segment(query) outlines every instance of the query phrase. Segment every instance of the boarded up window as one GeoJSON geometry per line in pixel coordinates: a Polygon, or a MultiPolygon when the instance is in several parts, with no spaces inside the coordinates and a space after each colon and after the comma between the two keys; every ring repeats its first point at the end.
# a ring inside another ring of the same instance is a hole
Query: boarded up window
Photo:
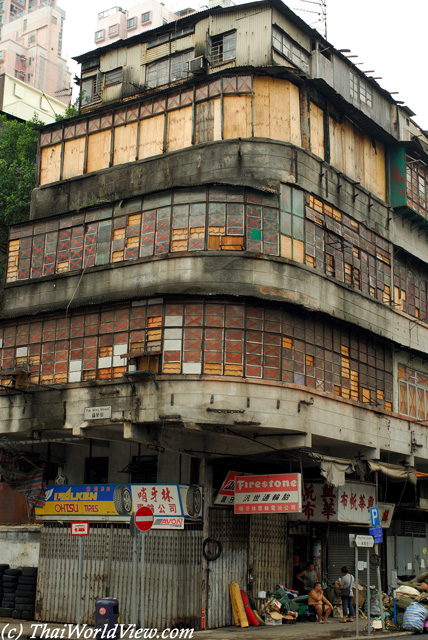
{"type": "Polygon", "coordinates": [[[133,161],[135,161],[137,152],[137,136],[138,124],[137,122],[123,126],[117,127],[114,130],[114,144],[113,165],[117,165],[133,161]]]}
{"type": "Polygon", "coordinates": [[[100,170],[109,166],[110,158],[111,136],[111,130],[107,130],[106,131],[98,132],[89,136],[88,143],[87,173],[100,170]]]}
{"type": "Polygon", "coordinates": [[[141,120],[140,125],[139,160],[145,158],[162,153],[163,149],[165,118],[164,114],[147,119],[141,120]]]}
{"type": "Polygon", "coordinates": [[[60,179],[61,143],[56,145],[42,149],[41,158],[40,183],[42,185],[56,181],[60,179]]]}
{"type": "Polygon", "coordinates": [[[84,174],[83,173],[85,149],[85,137],[67,141],[64,146],[63,176],[64,179],[84,174]]]}
{"type": "Polygon", "coordinates": [[[192,107],[186,107],[181,109],[169,112],[168,117],[167,144],[167,152],[184,148],[192,144],[192,107]]]}

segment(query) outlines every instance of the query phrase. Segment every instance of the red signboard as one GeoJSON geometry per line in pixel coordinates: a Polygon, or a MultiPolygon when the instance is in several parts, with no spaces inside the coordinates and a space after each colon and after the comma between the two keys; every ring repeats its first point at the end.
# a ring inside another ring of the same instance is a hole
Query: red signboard
{"type": "Polygon", "coordinates": [[[238,514],[253,513],[298,513],[302,511],[301,502],[301,474],[296,473],[294,474],[284,474],[253,476],[239,476],[235,478],[235,503],[234,512],[238,514]]]}
{"type": "Polygon", "coordinates": [[[153,513],[150,508],[142,506],[138,509],[135,514],[135,524],[137,528],[141,531],[147,531],[153,526],[154,518],[153,513]]]}
{"type": "Polygon", "coordinates": [[[214,504],[229,505],[233,505],[235,500],[235,480],[237,476],[248,475],[241,472],[230,471],[227,476],[222,485],[214,501],[214,504]]]}
{"type": "Polygon", "coordinates": [[[72,522],[71,525],[71,535],[74,536],[84,536],[89,535],[89,522],[72,522]]]}

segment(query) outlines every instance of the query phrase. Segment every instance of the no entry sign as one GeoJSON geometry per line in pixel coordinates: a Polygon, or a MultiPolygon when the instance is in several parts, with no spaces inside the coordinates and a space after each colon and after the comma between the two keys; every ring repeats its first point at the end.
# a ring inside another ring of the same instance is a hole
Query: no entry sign
{"type": "Polygon", "coordinates": [[[153,513],[149,507],[142,506],[138,509],[135,514],[135,524],[137,528],[141,531],[146,531],[150,530],[153,525],[154,519],[153,513]]]}

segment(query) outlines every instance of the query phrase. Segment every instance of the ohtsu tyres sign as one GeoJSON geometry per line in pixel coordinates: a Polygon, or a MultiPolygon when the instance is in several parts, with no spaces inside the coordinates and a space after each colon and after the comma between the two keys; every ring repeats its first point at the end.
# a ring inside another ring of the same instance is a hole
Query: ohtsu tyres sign
{"type": "Polygon", "coordinates": [[[203,487],[196,485],[167,484],[157,483],[158,484],[84,485],[51,486],[47,488],[44,507],[36,507],[36,515],[37,519],[56,520],[70,519],[84,521],[110,521],[129,522],[129,517],[141,507],[149,507],[155,518],[153,528],[158,529],[184,529],[185,518],[196,521],[202,519],[203,507],[203,487]]]}
{"type": "Polygon", "coordinates": [[[293,512],[297,513],[302,511],[301,502],[301,474],[280,474],[276,475],[250,476],[240,476],[235,478],[235,506],[234,510],[236,514],[261,513],[288,513],[293,512]]]}

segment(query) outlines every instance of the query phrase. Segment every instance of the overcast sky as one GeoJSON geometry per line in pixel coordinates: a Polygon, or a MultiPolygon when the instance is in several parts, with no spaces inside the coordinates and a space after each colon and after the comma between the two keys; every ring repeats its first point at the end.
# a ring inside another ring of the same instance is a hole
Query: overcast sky
{"type": "MultiPolygon", "coordinates": [[[[327,0],[327,39],[338,49],[351,49],[351,54],[357,54],[359,58],[352,58],[353,62],[361,63],[360,68],[364,71],[375,71],[367,75],[380,76],[379,84],[389,92],[399,91],[394,99],[401,100],[416,113],[415,120],[424,129],[428,129],[428,83],[425,75],[428,14],[428,0],[333,0],[327,0]]],[[[64,31],[64,54],[67,58],[95,49],[94,40],[98,12],[108,9],[117,4],[127,10],[142,0],[57,0],[67,14],[64,31]]],[[[315,24],[317,16],[306,11],[317,10],[316,1],[290,0],[287,5],[294,10],[307,22],[322,31],[321,23],[315,24]]],[[[208,2],[205,0],[163,0],[172,11],[190,6],[196,8],[208,2]]],[[[79,71],[76,63],[69,61],[73,74],[79,71]]],[[[244,2],[234,0],[237,5],[244,2]]]]}

